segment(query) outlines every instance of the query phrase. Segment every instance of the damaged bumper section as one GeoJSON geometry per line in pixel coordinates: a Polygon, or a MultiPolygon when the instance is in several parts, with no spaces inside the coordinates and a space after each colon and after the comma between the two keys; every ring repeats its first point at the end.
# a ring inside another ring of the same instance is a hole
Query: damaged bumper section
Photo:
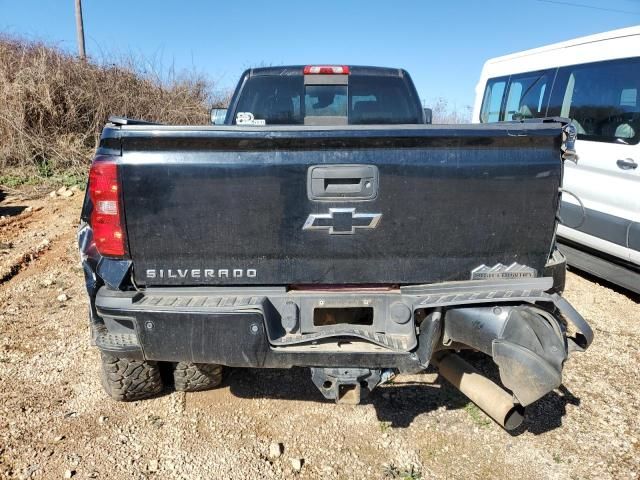
{"type": "Polygon", "coordinates": [[[561,384],[563,365],[570,352],[586,350],[593,338],[592,330],[569,303],[553,291],[553,278],[468,281],[403,287],[398,289],[287,290],[283,288],[160,288],[125,292],[102,287],[97,291],[92,329],[93,341],[101,350],[116,356],[149,360],[212,363],[240,367],[284,368],[296,366],[312,366],[312,380],[326,398],[357,403],[363,395],[399,372],[418,372],[432,363],[464,379],[465,367],[450,358],[456,350],[473,349],[491,356],[498,367],[501,382],[510,393],[511,404],[521,408],[534,402],[561,384]]]}

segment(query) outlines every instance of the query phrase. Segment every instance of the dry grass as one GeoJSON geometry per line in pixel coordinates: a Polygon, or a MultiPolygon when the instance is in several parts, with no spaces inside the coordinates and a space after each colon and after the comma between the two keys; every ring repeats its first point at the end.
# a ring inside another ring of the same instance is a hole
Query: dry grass
{"type": "Polygon", "coordinates": [[[114,63],[100,63],[84,62],[69,54],[41,43],[0,36],[0,179],[15,177],[45,179],[61,175],[84,177],[102,127],[111,114],[177,124],[208,124],[210,107],[224,102],[224,97],[212,95],[213,85],[204,76],[193,73],[179,74],[171,73],[163,78],[138,67],[141,63],[130,58],[114,63]]]}
{"type": "MultiPolygon", "coordinates": [[[[38,185],[45,181],[57,183],[75,183],[84,179],[102,127],[111,114],[174,124],[205,124],[209,122],[209,108],[226,104],[228,93],[215,95],[213,83],[204,76],[193,72],[160,74],[161,68],[148,68],[144,59],[129,57],[117,61],[85,62],[66,52],[42,43],[0,36],[0,186],[7,188],[38,185]]],[[[468,113],[451,109],[444,99],[436,99],[433,103],[434,123],[468,123],[468,113]]]]}

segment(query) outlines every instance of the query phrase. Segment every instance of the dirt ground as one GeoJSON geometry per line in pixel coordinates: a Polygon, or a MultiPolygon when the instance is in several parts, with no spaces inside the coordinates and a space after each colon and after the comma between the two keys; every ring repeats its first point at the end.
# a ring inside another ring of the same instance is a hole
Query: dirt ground
{"type": "Polygon", "coordinates": [[[596,338],[587,353],[574,355],[565,366],[564,387],[530,407],[523,427],[513,434],[506,433],[433,372],[397,378],[392,385],[381,387],[361,406],[337,406],[324,400],[311,382],[308,370],[227,370],[223,387],[212,391],[188,394],[169,392],[145,402],[115,403],[104,395],[98,377],[99,354],[88,342],[87,307],[75,235],[83,193],[75,191],[72,195],[26,200],[9,196],[0,205],[0,478],[158,478],[213,479],[306,478],[314,479],[443,478],[563,478],[634,479],[640,478],[640,354],[638,348],[639,297],[598,284],[593,278],[569,273],[566,296],[594,327],[596,338]],[[269,455],[274,443],[283,444],[280,456],[269,455]]]}

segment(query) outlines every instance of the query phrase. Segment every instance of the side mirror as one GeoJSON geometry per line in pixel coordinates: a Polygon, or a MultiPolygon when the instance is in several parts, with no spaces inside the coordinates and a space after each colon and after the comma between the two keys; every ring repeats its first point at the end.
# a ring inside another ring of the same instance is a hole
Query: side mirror
{"type": "Polygon", "coordinates": [[[425,124],[432,124],[432,121],[433,113],[431,108],[423,108],[424,112],[424,116],[425,120],[424,119],[425,124]]]}
{"type": "Polygon", "coordinates": [[[211,123],[215,125],[223,125],[225,121],[227,110],[226,108],[212,108],[210,113],[211,123]]]}

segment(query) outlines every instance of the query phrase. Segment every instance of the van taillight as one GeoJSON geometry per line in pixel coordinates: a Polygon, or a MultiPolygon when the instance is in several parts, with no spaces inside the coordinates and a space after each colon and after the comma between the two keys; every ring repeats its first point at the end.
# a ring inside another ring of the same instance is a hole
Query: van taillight
{"type": "Polygon", "coordinates": [[[308,65],[304,67],[303,73],[306,75],[309,74],[349,74],[350,72],[349,66],[341,65],[343,66],[321,65],[308,65]]]}
{"type": "Polygon", "coordinates": [[[122,213],[119,181],[117,164],[113,161],[107,160],[95,160],[92,165],[89,176],[89,193],[93,206],[90,221],[97,250],[104,256],[125,256],[125,237],[122,219],[122,213]]]}

